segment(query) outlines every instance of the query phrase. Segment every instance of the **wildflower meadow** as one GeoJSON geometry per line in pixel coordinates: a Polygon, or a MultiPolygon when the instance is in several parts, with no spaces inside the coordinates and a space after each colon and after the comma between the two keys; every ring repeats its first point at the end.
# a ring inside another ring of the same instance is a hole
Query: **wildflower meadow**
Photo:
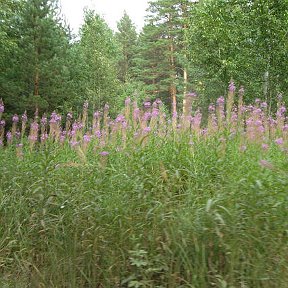
{"type": "Polygon", "coordinates": [[[0,103],[0,287],[177,287],[206,288],[211,287],[228,288],[287,287],[288,275],[288,126],[286,106],[280,94],[274,111],[267,103],[257,98],[253,104],[246,105],[244,88],[237,89],[231,81],[226,96],[209,105],[207,115],[197,108],[198,96],[194,93],[188,93],[184,113],[169,115],[160,100],[147,101],[140,105],[128,98],[122,111],[115,117],[110,116],[108,104],[100,110],[93,111],[88,102],[83,104],[83,112],[79,115],[70,112],[66,115],[60,115],[54,112],[50,115],[39,115],[38,110],[30,120],[26,113],[12,116],[11,125],[4,125],[5,103],[0,103]]]}

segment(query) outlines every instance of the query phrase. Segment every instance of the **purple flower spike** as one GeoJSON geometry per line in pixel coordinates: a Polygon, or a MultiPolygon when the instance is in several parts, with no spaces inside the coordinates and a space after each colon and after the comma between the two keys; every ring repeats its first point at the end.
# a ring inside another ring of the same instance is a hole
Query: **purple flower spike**
{"type": "Polygon", "coordinates": [[[116,123],[120,123],[125,121],[125,119],[124,115],[120,114],[119,114],[115,120],[116,123]]]}
{"type": "Polygon", "coordinates": [[[0,103],[0,113],[3,113],[5,109],[4,108],[4,104],[1,98],[0,103]]]}
{"type": "Polygon", "coordinates": [[[222,96],[217,99],[217,103],[220,107],[221,106],[225,103],[225,100],[223,96],[222,96]]]}
{"type": "Polygon", "coordinates": [[[151,106],[151,102],[147,101],[145,102],[144,103],[144,107],[146,108],[150,108],[151,106]]]}
{"type": "Polygon", "coordinates": [[[284,141],[283,142],[283,138],[279,138],[275,140],[275,143],[280,146],[283,145],[284,141]]]}
{"type": "Polygon", "coordinates": [[[283,106],[282,105],[279,109],[279,111],[282,115],[283,114],[286,112],[286,108],[283,106]]]}
{"type": "Polygon", "coordinates": [[[12,137],[12,134],[9,130],[6,135],[8,141],[11,141],[12,137]]]}
{"type": "Polygon", "coordinates": [[[0,127],[4,127],[6,123],[5,120],[0,120],[0,127]]]}
{"type": "Polygon", "coordinates": [[[140,110],[141,109],[137,108],[133,111],[133,117],[136,121],[139,117],[140,115],[140,110]]]}
{"type": "Polygon", "coordinates": [[[153,108],[152,115],[152,117],[157,117],[159,114],[159,109],[155,108],[153,108]]]}
{"type": "Polygon", "coordinates": [[[31,129],[35,131],[38,131],[39,126],[37,122],[33,122],[32,124],[31,122],[31,129]]]}
{"type": "Polygon", "coordinates": [[[100,116],[100,112],[99,111],[95,111],[93,115],[94,119],[98,119],[100,116]]]}
{"type": "Polygon", "coordinates": [[[129,96],[125,101],[125,106],[129,106],[131,102],[131,100],[129,96]]]}
{"type": "Polygon", "coordinates": [[[210,104],[208,108],[209,113],[210,112],[214,112],[215,110],[215,106],[212,104],[210,104]]]}
{"type": "Polygon", "coordinates": [[[152,130],[151,129],[150,127],[145,127],[143,131],[145,132],[143,133],[148,133],[152,130]]]}
{"type": "Polygon", "coordinates": [[[14,114],[12,118],[12,122],[14,123],[18,123],[19,122],[19,118],[17,114],[14,114]]]}
{"type": "Polygon", "coordinates": [[[88,101],[86,100],[83,105],[83,109],[87,110],[89,105],[88,101]]]}
{"type": "Polygon", "coordinates": [[[47,118],[44,114],[41,119],[41,121],[40,121],[42,126],[46,126],[47,122],[47,118]]]}
{"type": "Polygon", "coordinates": [[[234,92],[236,88],[236,87],[233,81],[231,81],[229,85],[229,90],[230,92],[234,92]]]}
{"type": "Polygon", "coordinates": [[[91,140],[91,135],[89,135],[85,134],[83,137],[83,139],[85,143],[89,143],[91,140]]]}
{"type": "Polygon", "coordinates": [[[197,99],[197,94],[194,92],[190,92],[186,94],[186,96],[193,99],[197,99]]]}
{"type": "Polygon", "coordinates": [[[264,143],[262,144],[262,148],[264,151],[268,150],[269,146],[268,144],[264,143]]]}
{"type": "Polygon", "coordinates": [[[21,118],[23,123],[26,123],[28,120],[27,114],[26,111],[25,111],[21,118]]]}
{"type": "Polygon", "coordinates": [[[239,95],[242,95],[243,96],[245,91],[243,86],[241,86],[239,90],[239,95]]]}
{"type": "Polygon", "coordinates": [[[103,151],[99,153],[101,156],[108,156],[109,154],[109,152],[105,151],[103,151]]]}
{"type": "Polygon", "coordinates": [[[67,119],[71,121],[73,118],[73,114],[70,112],[68,112],[67,115],[67,119]]]}
{"type": "Polygon", "coordinates": [[[263,109],[267,108],[268,104],[266,102],[262,102],[260,106],[262,107],[260,108],[265,108],[263,109]]]}

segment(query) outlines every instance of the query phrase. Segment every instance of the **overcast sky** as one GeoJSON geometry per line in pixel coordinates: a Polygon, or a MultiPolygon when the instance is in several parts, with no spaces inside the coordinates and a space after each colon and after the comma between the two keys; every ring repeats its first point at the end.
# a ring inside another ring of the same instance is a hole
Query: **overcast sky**
{"type": "Polygon", "coordinates": [[[138,31],[143,27],[144,22],[144,18],[148,4],[148,0],[60,0],[62,8],[62,13],[70,25],[74,32],[77,32],[79,28],[83,22],[83,9],[86,7],[90,8],[94,10],[104,18],[109,27],[116,31],[117,28],[116,22],[117,23],[123,15],[124,9],[130,17],[134,23],[138,31]]]}

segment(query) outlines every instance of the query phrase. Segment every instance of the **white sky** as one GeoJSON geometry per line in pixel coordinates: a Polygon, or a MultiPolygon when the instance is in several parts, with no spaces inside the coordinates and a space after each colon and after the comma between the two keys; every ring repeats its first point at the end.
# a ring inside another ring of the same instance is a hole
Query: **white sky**
{"type": "Polygon", "coordinates": [[[148,7],[148,0],[59,0],[62,7],[62,13],[65,17],[68,23],[75,33],[76,33],[83,22],[83,9],[86,7],[90,8],[94,10],[104,18],[106,22],[114,31],[118,29],[116,24],[122,17],[125,9],[135,25],[138,31],[140,31],[144,24],[144,16],[146,15],[146,11],[145,11],[148,7]]]}

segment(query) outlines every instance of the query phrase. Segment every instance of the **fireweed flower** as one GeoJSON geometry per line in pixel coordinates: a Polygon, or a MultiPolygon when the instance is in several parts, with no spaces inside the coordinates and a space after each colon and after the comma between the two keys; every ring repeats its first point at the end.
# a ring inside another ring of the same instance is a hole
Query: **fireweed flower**
{"type": "Polygon", "coordinates": [[[283,127],[283,131],[285,132],[288,131],[288,124],[285,124],[283,127]]]}
{"type": "Polygon", "coordinates": [[[137,120],[139,118],[140,114],[140,109],[139,108],[135,108],[133,112],[133,116],[134,120],[137,120]]]}
{"type": "Polygon", "coordinates": [[[23,123],[26,123],[28,121],[27,112],[25,111],[23,115],[21,117],[23,123]]]}
{"type": "Polygon", "coordinates": [[[229,87],[229,91],[232,92],[234,92],[236,88],[236,87],[233,81],[230,81],[229,87]]]}
{"type": "Polygon", "coordinates": [[[267,168],[273,170],[275,168],[272,163],[269,162],[269,161],[262,159],[264,160],[260,160],[259,162],[260,166],[265,167],[263,168],[267,168]]]}
{"type": "Polygon", "coordinates": [[[83,109],[87,110],[89,105],[89,102],[86,100],[83,105],[83,109]]]}
{"type": "Polygon", "coordinates": [[[71,121],[73,118],[73,114],[70,112],[68,112],[66,117],[67,119],[67,120],[71,121]]]}
{"type": "Polygon", "coordinates": [[[145,134],[149,133],[151,130],[152,129],[148,126],[144,128],[143,131],[145,134]]]}
{"type": "Polygon", "coordinates": [[[145,112],[143,116],[143,120],[146,121],[147,121],[151,118],[152,114],[149,112],[145,112]]]}
{"type": "Polygon", "coordinates": [[[131,100],[129,96],[125,101],[125,106],[129,106],[131,102],[131,100]]]}
{"type": "Polygon", "coordinates": [[[46,126],[47,122],[47,117],[44,115],[43,115],[40,122],[42,127],[46,126]]]}
{"type": "Polygon", "coordinates": [[[159,109],[154,107],[152,111],[152,115],[151,116],[155,118],[156,117],[159,115],[159,109]]]}
{"type": "Polygon", "coordinates": [[[4,104],[1,98],[0,100],[0,116],[1,118],[1,114],[4,112],[5,108],[4,110],[4,104]]]}
{"type": "Polygon", "coordinates": [[[105,151],[103,151],[99,153],[101,156],[108,156],[109,154],[109,152],[105,151]]]}
{"type": "Polygon", "coordinates": [[[91,135],[86,134],[83,136],[83,140],[85,143],[89,143],[91,140],[91,135]]]}
{"type": "Polygon", "coordinates": [[[241,86],[238,93],[239,93],[239,96],[243,96],[245,91],[243,86],[241,86]]]}
{"type": "Polygon", "coordinates": [[[262,102],[260,105],[261,108],[266,109],[268,105],[266,102],[262,102]]]}
{"type": "Polygon", "coordinates": [[[215,112],[215,106],[212,104],[210,104],[208,108],[208,111],[211,113],[215,112]]]}
{"type": "Polygon", "coordinates": [[[280,146],[284,144],[283,138],[278,138],[277,140],[276,138],[274,142],[276,143],[276,144],[280,146]]]}
{"type": "Polygon", "coordinates": [[[79,141],[70,141],[70,144],[72,148],[73,148],[79,145],[80,144],[79,141]]]}
{"type": "Polygon", "coordinates": [[[95,136],[100,139],[102,134],[101,135],[101,131],[100,130],[96,130],[98,131],[95,131],[95,136]]]}
{"type": "Polygon", "coordinates": [[[220,96],[217,100],[218,107],[219,106],[223,106],[225,102],[225,100],[223,96],[220,96]]]}
{"type": "Polygon", "coordinates": [[[284,113],[285,115],[286,109],[284,106],[282,106],[278,109],[277,114],[277,115],[281,115],[281,117],[284,113]]]}
{"type": "Polygon", "coordinates": [[[15,133],[16,140],[17,139],[19,139],[21,137],[21,133],[18,129],[15,133]]]}
{"type": "Polygon", "coordinates": [[[197,95],[195,92],[189,92],[185,95],[188,97],[194,100],[197,99],[198,96],[197,95]]]}
{"type": "Polygon", "coordinates": [[[264,151],[265,151],[269,149],[269,145],[265,143],[261,143],[263,144],[261,146],[264,151]]]}
{"type": "Polygon", "coordinates": [[[144,108],[150,108],[151,106],[151,102],[149,101],[145,101],[147,102],[144,102],[143,106],[144,104],[144,108]]]}
{"type": "Polygon", "coordinates": [[[93,115],[94,119],[98,119],[100,116],[100,112],[99,111],[95,111],[93,115]]]}
{"type": "Polygon", "coordinates": [[[19,121],[19,116],[16,114],[14,114],[12,118],[12,122],[14,123],[18,123],[19,121]]]}
{"type": "Polygon", "coordinates": [[[13,136],[11,132],[9,130],[6,134],[7,142],[10,143],[11,143],[13,136]]]}
{"type": "Polygon", "coordinates": [[[42,133],[40,138],[41,140],[41,142],[45,142],[48,138],[48,134],[46,133],[42,133]]]}
{"type": "Polygon", "coordinates": [[[119,114],[115,120],[116,123],[124,122],[125,120],[125,119],[124,115],[120,114],[119,114]]]}

